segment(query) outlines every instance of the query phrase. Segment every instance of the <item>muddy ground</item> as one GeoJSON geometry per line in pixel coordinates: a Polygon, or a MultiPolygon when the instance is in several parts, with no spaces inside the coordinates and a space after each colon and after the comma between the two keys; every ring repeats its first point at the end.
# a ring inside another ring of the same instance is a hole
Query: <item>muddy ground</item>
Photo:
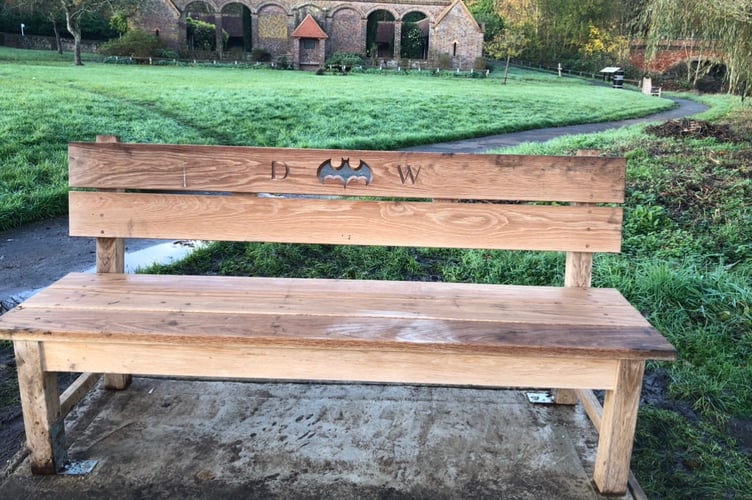
{"type": "MultiPolygon", "coordinates": [[[[60,217],[49,220],[30,224],[20,228],[0,233],[0,314],[13,307],[36,290],[46,286],[72,271],[83,271],[93,266],[95,261],[95,251],[94,240],[87,238],[73,238],[68,235],[67,217],[60,217]]],[[[11,344],[0,344],[0,471],[21,448],[24,437],[16,375],[15,359],[11,344]]],[[[133,251],[153,245],[156,240],[142,240],[127,243],[128,250],[133,251]]],[[[75,377],[63,374],[60,381],[61,387],[66,387],[75,377]]]]}

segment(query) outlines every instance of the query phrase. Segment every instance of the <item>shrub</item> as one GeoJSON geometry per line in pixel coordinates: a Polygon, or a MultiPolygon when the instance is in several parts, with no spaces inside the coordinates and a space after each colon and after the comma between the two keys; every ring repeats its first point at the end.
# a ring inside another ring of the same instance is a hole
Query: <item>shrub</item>
{"type": "Polygon", "coordinates": [[[164,47],[164,43],[160,38],[148,33],[142,31],[134,30],[128,32],[120,38],[111,40],[101,45],[99,49],[99,53],[106,56],[156,57],[161,54],[164,47]]]}
{"type": "Polygon", "coordinates": [[[362,55],[354,53],[337,52],[324,62],[326,66],[345,66],[351,68],[357,66],[363,65],[364,61],[362,55]]]}
{"type": "Polygon", "coordinates": [[[178,59],[180,58],[180,54],[178,51],[170,49],[159,49],[156,53],[156,57],[168,59],[178,59]]]}
{"type": "Polygon", "coordinates": [[[280,56],[277,61],[276,69],[284,70],[292,68],[286,56],[280,56]]]}

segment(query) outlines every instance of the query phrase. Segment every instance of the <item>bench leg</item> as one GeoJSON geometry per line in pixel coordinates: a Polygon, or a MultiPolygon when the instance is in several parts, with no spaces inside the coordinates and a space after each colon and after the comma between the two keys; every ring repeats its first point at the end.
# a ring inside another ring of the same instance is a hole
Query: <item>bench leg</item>
{"type": "Polygon", "coordinates": [[[606,391],[603,409],[603,414],[599,434],[599,441],[594,474],[594,482],[602,495],[622,495],[626,493],[630,469],[630,463],[642,384],[645,362],[641,361],[621,360],[618,364],[616,390],[606,391]]]}
{"type": "Polygon", "coordinates": [[[104,374],[104,385],[106,389],[113,390],[123,390],[127,388],[130,384],[132,380],[132,376],[128,374],[104,374]]]}
{"type": "MultiPolygon", "coordinates": [[[[121,238],[108,238],[100,237],[96,239],[96,271],[99,273],[124,273],[125,267],[125,240],[121,238]]],[[[112,390],[124,390],[131,384],[131,376],[127,374],[104,374],[104,388],[112,390]]],[[[97,142],[119,142],[118,138],[114,136],[97,136],[97,142]]]]}
{"type": "Polygon", "coordinates": [[[54,474],[62,470],[67,458],[65,443],[64,418],[61,412],[59,391],[56,373],[45,372],[43,368],[42,344],[30,341],[15,341],[14,346],[17,364],[18,378],[27,443],[30,450],[30,463],[32,474],[54,474]]]}
{"type": "Polygon", "coordinates": [[[571,389],[554,389],[554,403],[560,405],[576,405],[578,400],[577,395],[575,390],[571,389]]]}

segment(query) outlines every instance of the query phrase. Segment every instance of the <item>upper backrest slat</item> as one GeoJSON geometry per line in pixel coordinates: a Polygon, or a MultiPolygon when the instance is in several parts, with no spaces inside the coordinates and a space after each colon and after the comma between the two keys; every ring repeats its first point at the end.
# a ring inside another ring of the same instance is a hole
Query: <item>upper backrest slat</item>
{"type": "Polygon", "coordinates": [[[340,196],[396,197],[438,199],[539,201],[554,202],[623,203],[626,163],[623,158],[447,154],[388,151],[330,150],[115,143],[71,143],[69,147],[70,186],[75,188],[122,189],[171,191],[297,194],[340,196]]]}

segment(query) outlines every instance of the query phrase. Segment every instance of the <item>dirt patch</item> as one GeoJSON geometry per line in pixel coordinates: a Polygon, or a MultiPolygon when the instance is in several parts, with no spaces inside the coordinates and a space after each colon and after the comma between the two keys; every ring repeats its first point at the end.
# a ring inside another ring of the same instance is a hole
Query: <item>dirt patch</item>
{"type": "MultiPolygon", "coordinates": [[[[0,344],[0,472],[5,468],[24,444],[25,436],[18,384],[15,355],[11,344],[0,344]]],[[[66,389],[71,383],[75,381],[79,374],[75,373],[60,373],[58,377],[58,383],[61,391],[66,389]]]]}
{"type": "Polygon", "coordinates": [[[729,125],[718,125],[703,121],[684,118],[685,119],[672,120],[656,125],[646,127],[646,132],[658,137],[664,138],[687,139],[697,139],[714,138],[721,142],[737,142],[741,140],[734,132],[729,125]]]}
{"type": "Polygon", "coordinates": [[[8,345],[0,345],[0,471],[21,447],[25,438],[17,383],[15,358],[12,347],[8,345]]]}

